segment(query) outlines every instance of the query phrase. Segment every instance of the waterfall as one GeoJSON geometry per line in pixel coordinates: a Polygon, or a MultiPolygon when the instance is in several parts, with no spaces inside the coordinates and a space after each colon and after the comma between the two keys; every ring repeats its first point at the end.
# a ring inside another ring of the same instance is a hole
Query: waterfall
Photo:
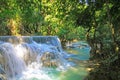
{"type": "Polygon", "coordinates": [[[2,43],[0,46],[0,51],[3,58],[1,58],[0,63],[1,61],[1,65],[2,65],[4,69],[6,74],[7,74],[8,77],[15,77],[16,75],[20,75],[25,68],[25,64],[23,60],[16,55],[16,52],[14,46],[10,43],[2,43]]]}
{"type": "Polygon", "coordinates": [[[70,65],[69,63],[65,58],[70,56],[65,52],[63,51],[59,38],[56,36],[17,36],[1,36],[0,39],[0,72],[1,72],[0,74],[3,74],[2,71],[5,73],[8,79],[8,80],[12,80],[17,76],[23,75],[25,71],[26,72],[30,67],[30,69],[34,69],[35,68],[40,70],[44,67],[59,68],[65,68],[70,65]]]}

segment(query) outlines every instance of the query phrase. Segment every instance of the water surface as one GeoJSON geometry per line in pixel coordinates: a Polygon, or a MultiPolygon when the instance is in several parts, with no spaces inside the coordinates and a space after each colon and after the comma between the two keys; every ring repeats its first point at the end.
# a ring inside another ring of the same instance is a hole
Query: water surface
{"type": "Polygon", "coordinates": [[[66,49],[66,52],[68,52],[72,54],[76,54],[78,56],[73,56],[72,60],[71,58],[70,60],[74,62],[76,65],[68,68],[69,69],[63,69],[63,70],[56,68],[58,69],[50,68],[34,69],[30,68],[32,69],[29,68],[29,70],[25,72],[24,71],[24,75],[21,75],[23,76],[18,79],[21,80],[84,80],[84,79],[88,74],[89,70],[88,72],[86,65],[87,65],[87,60],[89,60],[89,53],[90,49],[84,49],[76,48],[72,48],[70,49],[66,49]]]}

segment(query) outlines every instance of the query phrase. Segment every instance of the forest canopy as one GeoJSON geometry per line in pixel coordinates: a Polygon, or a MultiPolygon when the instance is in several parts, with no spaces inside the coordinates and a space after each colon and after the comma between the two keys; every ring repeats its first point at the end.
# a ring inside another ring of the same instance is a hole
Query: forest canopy
{"type": "Polygon", "coordinates": [[[85,31],[84,28],[80,27],[80,25],[76,25],[76,21],[78,17],[79,13],[85,9],[86,7],[81,5],[78,0],[41,0],[5,0],[1,0],[0,3],[0,27],[1,27],[0,31],[0,35],[38,35],[42,36],[49,35],[56,35],[65,40],[74,40],[72,39],[84,40],[85,38],[84,33],[85,35],[85,31]]]}
{"type": "Polygon", "coordinates": [[[101,80],[101,75],[103,78],[103,80],[119,80],[120,78],[120,61],[117,56],[120,56],[120,1],[118,0],[1,0],[0,3],[0,36],[12,35],[13,36],[37,36],[35,35],[44,36],[48,35],[52,36],[56,35],[60,38],[62,42],[71,41],[75,39],[78,40],[87,40],[88,43],[91,47],[91,53],[90,51],[91,56],[91,60],[96,60],[100,64],[99,68],[97,68],[93,71],[90,73],[95,77],[88,77],[88,80],[101,80]]]}

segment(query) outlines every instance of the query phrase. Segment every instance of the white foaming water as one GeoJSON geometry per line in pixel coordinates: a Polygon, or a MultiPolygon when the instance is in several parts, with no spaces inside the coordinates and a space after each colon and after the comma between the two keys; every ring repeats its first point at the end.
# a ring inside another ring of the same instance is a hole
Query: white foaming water
{"type": "Polygon", "coordinates": [[[59,80],[59,78],[55,77],[52,73],[51,71],[53,70],[49,68],[38,68],[41,66],[39,64],[35,63],[32,64],[28,66],[30,67],[27,67],[27,70],[23,72],[23,75],[22,76],[17,78],[17,80],[59,80]],[[53,75],[50,75],[51,74],[53,75]]]}
{"type": "Polygon", "coordinates": [[[2,54],[3,58],[1,61],[1,64],[4,68],[5,72],[8,77],[13,77],[13,78],[17,75],[21,75],[22,73],[22,71],[24,71],[26,67],[25,62],[15,54],[16,52],[12,44],[8,43],[4,43],[0,45],[0,50],[2,54]]]}
{"type": "MultiPolygon", "coordinates": [[[[11,38],[11,40],[12,42],[13,43],[7,42],[0,42],[0,53],[2,56],[2,58],[0,60],[0,64],[4,70],[8,78],[8,80],[41,80],[60,80],[51,75],[49,77],[49,71],[53,69],[51,68],[55,67],[55,70],[62,71],[60,70],[65,70],[72,65],[63,57],[65,57],[68,55],[66,53],[62,51],[61,45],[58,40],[57,37],[50,37],[44,38],[46,37],[38,37],[36,38],[34,39],[32,38],[31,37],[26,39],[26,37],[20,39],[25,39],[21,41],[23,42],[18,41],[15,45],[13,42],[15,40],[12,41],[14,38],[11,38]],[[41,39],[41,41],[39,41],[39,39],[41,39]],[[49,38],[50,39],[46,39],[48,38],[49,38]],[[37,42],[36,40],[35,39],[37,39],[37,42]],[[27,39],[27,43],[26,41],[27,39]],[[46,44],[45,42],[46,40],[46,44]]],[[[5,38],[6,40],[6,37],[5,38]]]]}

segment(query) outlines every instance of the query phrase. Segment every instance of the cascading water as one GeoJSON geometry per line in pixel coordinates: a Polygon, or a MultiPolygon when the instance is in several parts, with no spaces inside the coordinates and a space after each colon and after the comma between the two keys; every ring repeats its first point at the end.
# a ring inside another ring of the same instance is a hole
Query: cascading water
{"type": "Polygon", "coordinates": [[[61,44],[58,38],[59,37],[53,36],[31,36],[33,37],[27,36],[23,36],[19,37],[13,36],[3,36],[1,37],[0,38],[0,73],[1,75],[5,75],[7,78],[7,80],[29,80],[29,78],[30,76],[27,75],[35,76],[39,79],[37,80],[54,80],[47,75],[46,74],[46,68],[48,73],[49,71],[49,67],[58,69],[60,70],[68,68],[66,67],[73,65],[64,58],[67,58],[71,56],[69,55],[62,50],[61,44]]]}

